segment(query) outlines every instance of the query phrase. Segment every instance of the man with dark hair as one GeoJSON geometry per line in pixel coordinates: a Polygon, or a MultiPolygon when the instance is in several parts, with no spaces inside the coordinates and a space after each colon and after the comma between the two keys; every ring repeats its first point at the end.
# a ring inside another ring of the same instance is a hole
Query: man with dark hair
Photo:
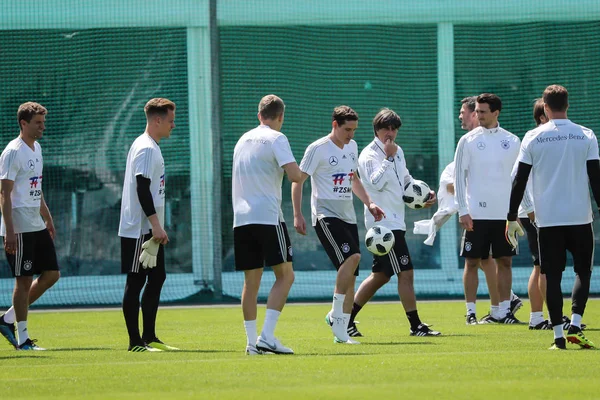
{"type": "Polygon", "coordinates": [[[292,183],[292,197],[294,213],[294,225],[298,233],[306,235],[306,223],[301,211],[302,195],[302,184],[311,175],[311,204],[312,224],[322,245],[338,272],[333,297],[332,310],[327,314],[326,319],[332,330],[335,342],[354,344],[358,343],[348,336],[347,330],[354,297],[354,287],[360,259],[360,250],[356,215],[354,210],[352,193],[356,194],[378,222],[383,216],[383,212],[370,198],[357,175],[357,164],[358,154],[357,145],[353,138],[358,125],[358,116],[354,110],[347,106],[335,107],[332,117],[332,129],[329,135],[317,140],[309,145],[300,164],[302,180],[292,183]]]}
{"type": "Polygon", "coordinates": [[[291,182],[298,182],[301,178],[301,172],[292,153],[287,137],[280,132],[284,119],[285,106],[282,100],[274,95],[267,95],[261,99],[258,109],[259,126],[243,134],[238,141],[234,149],[232,173],[232,197],[234,216],[234,234],[235,270],[244,272],[244,285],[241,298],[241,302],[247,341],[246,354],[250,356],[259,355],[268,352],[278,354],[293,354],[293,350],[281,344],[274,334],[275,328],[294,280],[294,274],[292,264],[292,247],[281,209],[282,196],[281,191],[282,180],[285,172],[291,182]],[[261,334],[257,337],[257,299],[265,264],[271,267],[275,275],[275,280],[267,301],[265,319],[261,334]]]}
{"type": "Polygon", "coordinates": [[[44,199],[42,188],[43,157],[41,147],[37,141],[44,135],[46,110],[41,104],[28,102],[20,105],[17,114],[17,118],[20,130],[19,136],[8,144],[0,156],[0,209],[2,216],[0,235],[4,237],[4,247],[8,263],[15,280],[12,304],[8,311],[0,317],[0,332],[16,350],[46,350],[35,344],[36,340],[30,339],[27,326],[28,308],[34,302],[59,280],[60,275],[54,243],[55,229],[52,216],[44,199]],[[39,274],[38,278],[33,280],[34,274],[39,274]],[[18,336],[15,331],[15,321],[17,326],[18,336]]]}
{"type": "Polygon", "coordinates": [[[493,306],[490,314],[479,322],[486,323],[503,323],[510,324],[519,323],[511,311],[511,288],[512,282],[511,259],[515,252],[504,240],[504,213],[508,207],[508,197],[510,192],[511,172],[517,156],[520,141],[516,136],[500,127],[498,123],[498,116],[502,107],[501,99],[494,94],[484,93],[477,97],[476,111],[480,126],[464,135],[459,141],[455,155],[456,173],[455,180],[456,198],[459,208],[459,219],[461,226],[465,229],[461,246],[461,256],[466,257],[466,267],[476,270],[482,259],[487,259],[491,253],[497,264],[497,281],[499,304],[497,308],[493,306]]]}
{"type": "Polygon", "coordinates": [[[588,300],[595,242],[592,227],[593,216],[588,186],[590,183],[596,203],[600,202],[600,161],[597,138],[592,130],[573,123],[567,117],[568,91],[560,85],[550,85],[543,92],[544,109],[549,121],[526,134],[519,154],[516,175],[513,181],[506,226],[506,237],[512,246],[516,246],[517,234],[524,235],[517,221],[518,209],[526,189],[530,173],[532,177],[531,191],[538,234],[541,273],[546,275],[547,288],[546,301],[554,334],[554,342],[550,349],[567,349],[563,329],[563,299],[561,287],[562,274],[565,268],[567,250],[572,254],[576,277],[572,295],[572,318],[566,339],[571,343],[577,344],[583,348],[595,348],[594,344],[581,331],[581,321],[588,300]]]}
{"type": "Polygon", "coordinates": [[[128,352],[165,351],[179,349],[167,345],[157,338],[155,328],[161,290],[166,278],[164,246],[170,241],[164,228],[165,188],[165,171],[164,162],[159,145],[162,139],[169,138],[175,125],[175,104],[166,98],[153,98],[144,106],[147,122],[145,132],[136,139],[131,146],[128,153],[123,187],[119,230],[118,234],[121,238],[121,270],[127,277],[122,307],[129,338],[128,352]],[[143,289],[141,304],[143,323],[143,333],[140,337],[139,324],[140,295],[143,289]]]}
{"type": "MultiPolygon", "coordinates": [[[[388,282],[393,275],[398,275],[398,293],[410,325],[410,336],[439,336],[439,332],[430,329],[428,324],[422,323],[418,314],[414,286],[413,266],[405,238],[406,226],[404,217],[405,205],[401,198],[405,187],[414,180],[407,169],[403,151],[395,142],[401,123],[400,117],[391,109],[382,109],[373,120],[374,140],[364,148],[359,157],[358,164],[359,174],[362,178],[365,189],[373,201],[380,205],[387,217],[376,224],[389,228],[394,234],[395,244],[389,253],[383,256],[373,256],[372,273],[361,284],[354,297],[354,303],[348,326],[348,333],[350,337],[362,336],[356,327],[354,319],[358,313],[380,288],[388,282]]],[[[375,225],[375,219],[365,205],[364,215],[366,228],[369,229],[375,225]]],[[[431,191],[431,196],[425,204],[425,208],[431,207],[436,201],[435,192],[431,191]]]]}

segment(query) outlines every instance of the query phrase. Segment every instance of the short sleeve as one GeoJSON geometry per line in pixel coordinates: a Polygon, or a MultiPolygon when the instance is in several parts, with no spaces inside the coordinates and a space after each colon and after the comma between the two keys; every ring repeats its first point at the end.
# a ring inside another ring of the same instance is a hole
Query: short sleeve
{"type": "Polygon", "coordinates": [[[150,147],[146,147],[138,150],[135,154],[132,161],[132,168],[134,176],[141,175],[146,178],[151,179],[152,175],[152,165],[153,151],[150,147]]]}
{"type": "Polygon", "coordinates": [[[529,165],[533,165],[533,161],[530,149],[532,141],[531,142],[530,138],[531,137],[526,134],[522,142],[517,160],[517,164],[521,162],[529,165]]]}
{"type": "Polygon", "coordinates": [[[279,167],[296,161],[294,157],[288,140],[285,135],[281,135],[273,141],[272,148],[279,167]]]}
{"type": "Polygon", "coordinates": [[[319,164],[320,158],[318,155],[318,147],[313,145],[309,145],[305,152],[304,156],[299,166],[300,170],[309,175],[312,176],[316,170],[319,164]]]}
{"type": "Polygon", "coordinates": [[[18,151],[15,149],[9,149],[4,151],[0,157],[0,179],[4,179],[14,181],[18,173],[20,167],[19,166],[17,155],[18,155],[18,151]]]}
{"type": "Polygon", "coordinates": [[[600,158],[599,155],[599,149],[598,142],[596,136],[592,132],[591,136],[590,145],[588,150],[587,159],[588,160],[596,160],[600,158]]]}

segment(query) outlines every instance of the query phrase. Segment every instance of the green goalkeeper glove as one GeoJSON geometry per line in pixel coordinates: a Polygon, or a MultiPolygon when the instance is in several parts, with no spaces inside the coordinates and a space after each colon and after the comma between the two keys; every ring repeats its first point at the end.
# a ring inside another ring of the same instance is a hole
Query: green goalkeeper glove
{"type": "Polygon", "coordinates": [[[142,246],[143,250],[139,258],[139,262],[142,264],[143,268],[154,268],[157,264],[157,254],[159,250],[160,243],[152,239],[144,242],[142,246]]]}
{"type": "Polygon", "coordinates": [[[506,227],[505,236],[507,240],[513,249],[517,248],[518,242],[517,234],[519,236],[523,236],[524,232],[519,222],[515,221],[507,221],[506,227]]]}

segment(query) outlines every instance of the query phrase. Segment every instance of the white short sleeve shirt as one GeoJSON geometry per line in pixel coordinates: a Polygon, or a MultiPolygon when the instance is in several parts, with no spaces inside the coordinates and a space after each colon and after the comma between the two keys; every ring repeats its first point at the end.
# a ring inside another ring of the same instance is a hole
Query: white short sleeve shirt
{"type": "Polygon", "coordinates": [[[593,218],[589,188],[589,179],[587,173],[587,161],[600,159],[597,138],[592,130],[574,123],[567,119],[554,119],[545,124],[538,127],[525,135],[518,158],[518,162],[522,162],[533,166],[529,178],[537,226],[542,227],[580,225],[591,223],[593,218]]]}
{"type": "Polygon", "coordinates": [[[300,169],[305,173],[311,176],[311,220],[314,227],[319,219],[326,217],[335,217],[351,224],[356,224],[356,215],[353,204],[352,183],[358,168],[358,153],[356,141],[352,140],[341,149],[326,136],[309,145],[300,164],[300,169]]]}
{"type": "MultiPolygon", "coordinates": [[[[14,185],[11,193],[13,228],[16,233],[36,232],[45,229],[45,224],[40,214],[40,208],[42,196],[43,161],[41,146],[35,142],[33,151],[19,136],[8,144],[0,156],[0,179],[13,181],[14,185]]],[[[2,217],[0,229],[0,236],[6,236],[6,226],[2,217]]]]}
{"type": "Polygon", "coordinates": [[[159,145],[145,132],[133,142],[128,153],[123,187],[119,231],[119,236],[129,238],[137,238],[150,232],[151,225],[142,208],[137,193],[137,183],[136,176],[140,175],[151,180],[150,189],[157,216],[162,227],[164,228],[165,191],[166,185],[164,161],[159,145]]]}
{"type": "Polygon", "coordinates": [[[295,162],[287,137],[280,132],[276,131],[265,125],[261,125],[256,128],[245,133],[238,141],[234,149],[232,175],[232,199],[234,214],[234,227],[253,224],[276,225],[284,220],[281,208],[282,195],[281,190],[284,173],[283,166],[290,163],[295,162]]]}

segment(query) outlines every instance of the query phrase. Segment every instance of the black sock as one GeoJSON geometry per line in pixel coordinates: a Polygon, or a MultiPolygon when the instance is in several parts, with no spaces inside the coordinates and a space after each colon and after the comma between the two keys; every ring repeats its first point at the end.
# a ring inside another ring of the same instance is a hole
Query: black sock
{"type": "Polygon", "coordinates": [[[415,311],[406,312],[407,317],[411,326],[411,329],[414,330],[418,328],[421,323],[421,321],[418,315],[418,310],[413,310],[415,311]]]}
{"type": "Polygon", "coordinates": [[[142,304],[141,304],[143,319],[143,338],[147,343],[157,338],[155,330],[156,319],[162,287],[166,278],[165,270],[157,270],[153,269],[148,274],[148,280],[142,296],[142,304]]]}
{"type": "Polygon", "coordinates": [[[350,316],[349,322],[349,326],[352,325],[357,314],[359,313],[363,306],[361,306],[356,303],[354,303],[353,306],[350,316]]]}
{"type": "Polygon", "coordinates": [[[145,283],[146,277],[144,274],[134,273],[128,273],[123,299],[122,309],[129,337],[130,346],[142,345],[143,343],[140,335],[138,323],[140,306],[139,297],[142,289],[145,283]]]}

